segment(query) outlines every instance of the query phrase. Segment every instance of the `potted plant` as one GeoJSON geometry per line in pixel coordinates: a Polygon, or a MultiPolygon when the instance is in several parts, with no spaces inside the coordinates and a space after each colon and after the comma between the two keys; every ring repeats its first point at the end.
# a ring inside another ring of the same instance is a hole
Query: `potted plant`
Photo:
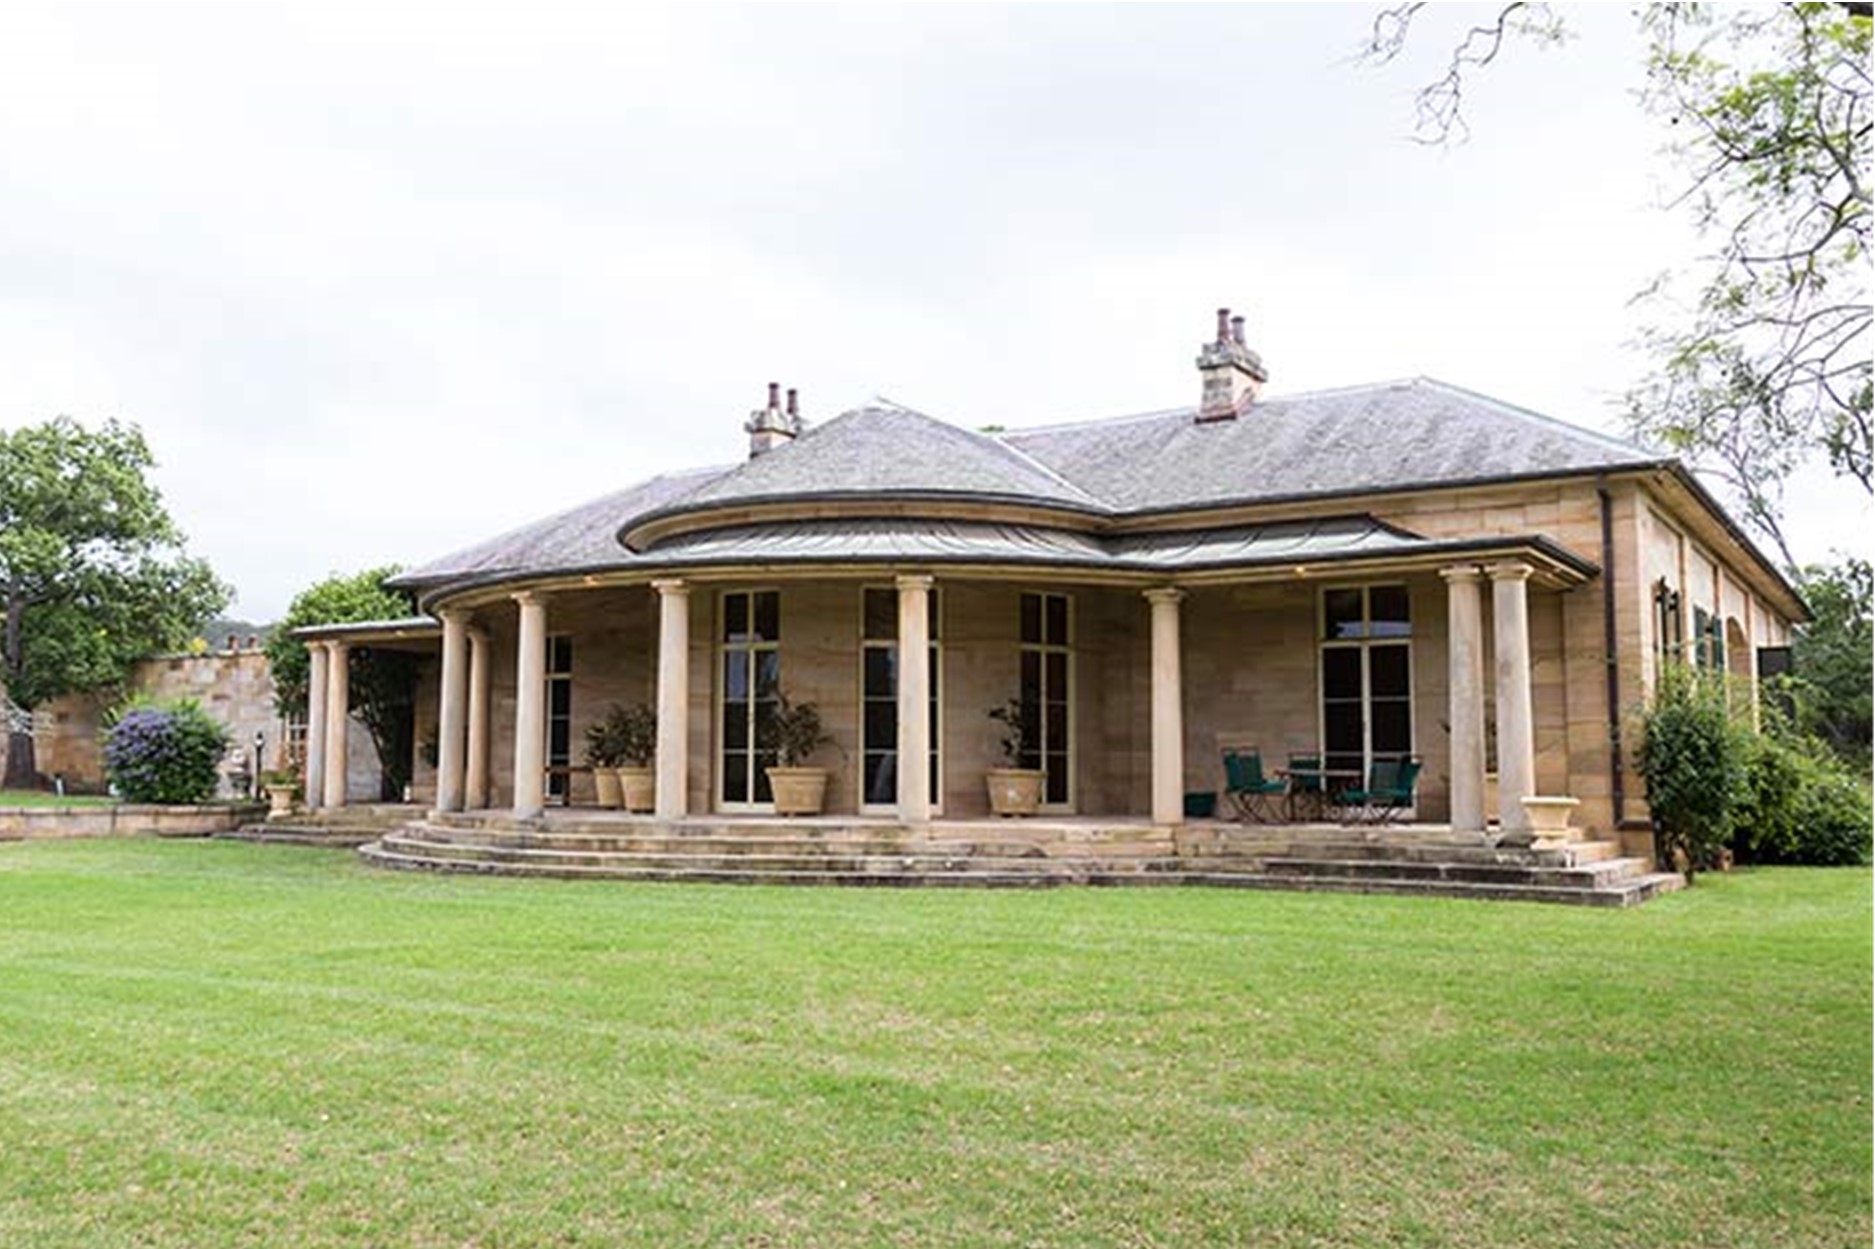
{"type": "Polygon", "coordinates": [[[299,779],[296,773],[289,768],[262,772],[262,784],[269,801],[268,820],[286,818],[292,813],[299,786],[299,779]]]}
{"type": "Polygon", "coordinates": [[[811,702],[791,703],[784,694],[777,692],[774,708],[769,714],[768,726],[777,754],[777,765],[766,769],[776,813],[782,815],[816,815],[822,812],[828,774],[825,768],[807,765],[806,761],[833,740],[825,730],[816,705],[811,702]]]}
{"type": "Polygon", "coordinates": [[[1016,697],[988,711],[988,717],[1002,726],[999,743],[1005,766],[989,768],[985,774],[991,811],[1000,816],[1033,815],[1040,806],[1045,778],[1042,769],[1022,767],[1023,759],[1040,757],[1040,709],[1035,702],[1016,697]]]}
{"type": "Polygon", "coordinates": [[[655,809],[656,775],[652,765],[656,753],[658,726],[656,711],[650,706],[641,702],[628,707],[613,706],[611,717],[617,734],[618,758],[614,773],[619,784],[622,807],[628,812],[650,812],[655,809]]]}
{"type": "Polygon", "coordinates": [[[586,733],[585,761],[592,769],[598,806],[614,810],[622,805],[620,780],[615,769],[622,760],[620,721],[623,709],[614,704],[605,715],[588,727],[586,733]]]}

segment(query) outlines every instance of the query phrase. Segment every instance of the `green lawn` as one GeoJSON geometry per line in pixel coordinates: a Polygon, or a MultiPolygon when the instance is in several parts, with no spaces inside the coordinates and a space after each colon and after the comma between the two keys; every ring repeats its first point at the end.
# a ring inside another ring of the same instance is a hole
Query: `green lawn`
{"type": "Polygon", "coordinates": [[[877,1246],[1507,1245],[1775,1247],[1867,1245],[1871,1234],[1871,881],[1867,871],[1764,871],[1714,879],[1630,913],[1468,902],[1173,889],[1009,892],[678,887],[443,878],[371,872],[340,851],[122,840],[0,845],[0,1245],[877,1246]]]}
{"type": "Polygon", "coordinates": [[[44,791],[0,789],[0,808],[15,807],[50,807],[101,806],[113,804],[116,800],[105,796],[58,795],[44,791]]]}

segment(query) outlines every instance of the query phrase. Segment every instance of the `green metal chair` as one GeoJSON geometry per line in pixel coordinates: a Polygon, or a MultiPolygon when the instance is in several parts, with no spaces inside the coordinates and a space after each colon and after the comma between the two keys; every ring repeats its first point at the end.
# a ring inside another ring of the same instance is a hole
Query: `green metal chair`
{"type": "Polygon", "coordinates": [[[1356,808],[1356,819],[1363,823],[1383,824],[1392,822],[1406,809],[1413,805],[1417,780],[1422,767],[1422,760],[1416,756],[1402,756],[1388,759],[1376,758],[1369,771],[1368,783],[1365,788],[1347,790],[1335,796],[1337,803],[1347,808],[1356,808]]]}
{"type": "Polygon", "coordinates": [[[1278,817],[1270,800],[1286,791],[1286,783],[1279,779],[1266,778],[1263,771],[1260,750],[1227,750],[1222,754],[1226,777],[1225,795],[1241,821],[1272,822],[1278,817]]]}

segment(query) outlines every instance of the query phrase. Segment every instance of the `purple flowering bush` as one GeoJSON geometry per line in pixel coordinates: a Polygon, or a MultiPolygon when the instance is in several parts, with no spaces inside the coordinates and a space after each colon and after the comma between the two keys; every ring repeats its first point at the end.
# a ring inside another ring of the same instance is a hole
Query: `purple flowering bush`
{"type": "Polygon", "coordinates": [[[104,749],[105,770],[125,801],[166,804],[194,804],[213,798],[218,782],[218,768],[230,744],[227,730],[192,700],[162,703],[142,700],[122,710],[105,732],[104,749]]]}

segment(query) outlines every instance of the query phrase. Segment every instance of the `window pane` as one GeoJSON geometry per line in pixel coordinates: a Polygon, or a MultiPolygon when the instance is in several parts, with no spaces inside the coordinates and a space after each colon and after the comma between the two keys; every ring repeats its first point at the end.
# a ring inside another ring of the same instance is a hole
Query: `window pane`
{"type": "Polygon", "coordinates": [[[755,691],[758,698],[772,698],[780,688],[780,653],[774,649],[754,652],[757,677],[755,691]]]}
{"type": "Polygon", "coordinates": [[[549,638],[548,672],[556,674],[567,674],[571,673],[572,657],[572,643],[570,637],[561,636],[549,638]]]}
{"type": "Polygon", "coordinates": [[[896,692],[895,665],[895,653],[893,648],[870,646],[864,652],[864,694],[868,697],[892,698],[896,692]]]}
{"type": "Polygon", "coordinates": [[[1370,693],[1373,698],[1406,696],[1410,689],[1408,646],[1401,644],[1372,646],[1369,651],[1370,677],[1370,693]]]}
{"type": "Polygon", "coordinates": [[[1363,756],[1357,752],[1347,753],[1330,753],[1325,758],[1325,768],[1331,773],[1340,773],[1328,777],[1328,786],[1332,792],[1354,787],[1364,775],[1363,756]]]}
{"type": "Polygon", "coordinates": [[[1052,803],[1065,803],[1068,799],[1068,771],[1066,754],[1050,754],[1048,758],[1045,791],[1045,801],[1052,803]]]}
{"type": "Polygon", "coordinates": [[[749,709],[747,703],[725,703],[723,713],[724,720],[723,727],[725,749],[735,751],[746,750],[749,743],[749,709]]]}
{"type": "Polygon", "coordinates": [[[897,744],[896,702],[868,701],[864,707],[865,746],[869,750],[880,750],[895,749],[897,744]]]}
{"type": "Polygon", "coordinates": [[[754,594],[754,617],[755,633],[760,640],[774,642],[780,640],[779,623],[779,594],[775,591],[767,591],[754,594]]]}
{"type": "Polygon", "coordinates": [[[1057,652],[1045,653],[1046,688],[1048,697],[1052,700],[1066,699],[1068,690],[1068,659],[1065,654],[1057,652]]]}
{"type": "Polygon", "coordinates": [[[1039,595],[1025,593],[1020,596],[1020,640],[1025,643],[1038,643],[1042,642],[1041,619],[1041,599],[1039,595]]]}
{"type": "Polygon", "coordinates": [[[869,640],[894,640],[897,635],[897,608],[895,591],[880,589],[865,589],[864,594],[863,621],[864,637],[869,640]]]}
{"type": "Polygon", "coordinates": [[[566,680],[549,680],[548,685],[549,717],[563,718],[569,715],[571,703],[571,682],[566,680]]]}
{"type": "Polygon", "coordinates": [[[731,651],[723,654],[724,674],[724,702],[746,702],[750,695],[748,675],[749,671],[749,656],[747,652],[731,651]]]}
{"type": "Polygon", "coordinates": [[[1349,639],[1363,637],[1364,627],[1362,615],[1362,592],[1357,589],[1332,589],[1325,592],[1323,597],[1325,630],[1324,636],[1330,639],[1349,639]]]}
{"type": "Polygon", "coordinates": [[[1403,699],[1376,699],[1371,705],[1371,725],[1372,749],[1376,755],[1397,755],[1411,753],[1410,703],[1403,699]]]}
{"type": "Polygon", "coordinates": [[[1043,717],[1044,739],[1047,748],[1051,750],[1065,749],[1068,738],[1067,713],[1066,703],[1051,702],[1045,705],[1043,717]]]}
{"type": "Polygon", "coordinates": [[[747,755],[726,751],[723,757],[723,792],[725,801],[738,803],[748,801],[747,773],[747,755]]]}
{"type": "Polygon", "coordinates": [[[1045,639],[1048,644],[1065,646],[1069,644],[1068,602],[1065,596],[1055,595],[1046,595],[1045,600],[1045,639]]]}
{"type": "Polygon", "coordinates": [[[1364,750],[1361,705],[1357,702],[1327,704],[1324,708],[1325,747],[1329,753],[1343,753],[1352,752],[1357,755],[1364,750]]]}
{"type": "Polygon", "coordinates": [[[1041,696],[1040,692],[1041,680],[1041,657],[1039,653],[1031,651],[1021,654],[1020,698],[1026,702],[1039,703],[1041,696]]]}
{"type": "Polygon", "coordinates": [[[867,753],[863,765],[863,801],[868,804],[888,805],[896,802],[895,755],[881,753],[867,753]]]}
{"type": "Polygon", "coordinates": [[[1411,634],[1409,597],[1404,586],[1376,586],[1369,589],[1370,637],[1403,637],[1411,634]]]}
{"type": "Polygon", "coordinates": [[[772,788],[765,769],[777,765],[777,756],[771,752],[759,754],[755,757],[754,770],[754,793],[756,802],[764,803],[773,802],[772,788]]]}
{"type": "Polygon", "coordinates": [[[1331,699],[1359,698],[1361,694],[1361,652],[1357,647],[1324,648],[1322,652],[1324,698],[1331,699]]]}
{"type": "Polygon", "coordinates": [[[732,642],[745,640],[748,630],[748,596],[744,594],[726,594],[723,600],[723,640],[732,642]]]}
{"type": "Polygon", "coordinates": [[[941,638],[942,634],[941,629],[942,616],[940,596],[940,591],[935,588],[929,591],[928,598],[927,626],[930,638],[934,640],[941,638]]]}

